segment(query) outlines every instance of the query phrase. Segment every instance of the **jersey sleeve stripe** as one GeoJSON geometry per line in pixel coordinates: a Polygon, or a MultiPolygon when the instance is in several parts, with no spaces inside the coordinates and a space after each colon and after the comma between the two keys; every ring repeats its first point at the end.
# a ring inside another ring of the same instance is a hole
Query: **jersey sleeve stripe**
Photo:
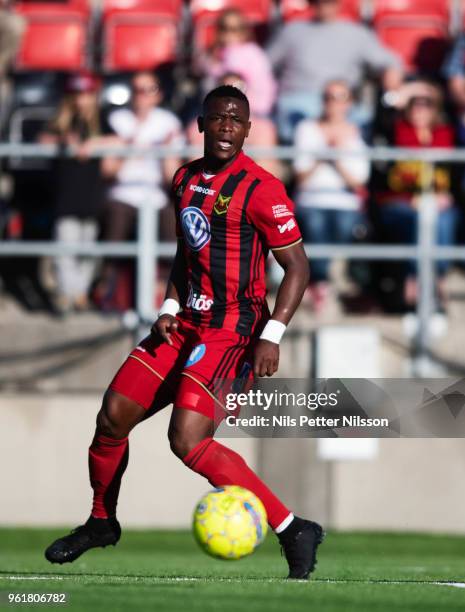
{"type": "Polygon", "coordinates": [[[271,246],[270,248],[272,251],[283,250],[291,247],[301,242],[302,242],[302,238],[299,238],[298,240],[286,245],[275,247],[271,246]]]}

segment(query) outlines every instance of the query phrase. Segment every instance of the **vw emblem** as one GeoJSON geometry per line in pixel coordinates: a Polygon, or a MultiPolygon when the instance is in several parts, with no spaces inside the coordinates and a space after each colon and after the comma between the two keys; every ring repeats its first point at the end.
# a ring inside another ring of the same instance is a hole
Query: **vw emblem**
{"type": "Polygon", "coordinates": [[[181,215],[181,223],[186,241],[191,249],[195,251],[199,251],[210,241],[211,235],[210,225],[208,220],[204,213],[198,208],[190,206],[182,210],[181,215]]]}

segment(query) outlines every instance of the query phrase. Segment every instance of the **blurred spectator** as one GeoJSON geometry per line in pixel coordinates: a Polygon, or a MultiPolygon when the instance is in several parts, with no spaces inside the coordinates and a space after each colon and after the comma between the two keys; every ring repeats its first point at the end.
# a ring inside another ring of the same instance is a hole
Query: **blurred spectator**
{"type": "Polygon", "coordinates": [[[0,104],[0,129],[4,120],[4,112],[3,103],[8,97],[10,88],[6,76],[11,63],[20,44],[25,27],[25,20],[20,16],[9,11],[9,4],[8,0],[0,0],[0,104]]]}
{"type": "Polygon", "coordinates": [[[19,15],[13,13],[8,10],[9,1],[4,0],[0,0],[0,76],[5,73],[19,46],[25,27],[25,20],[19,15]]]}
{"type": "MultiPolygon", "coordinates": [[[[131,85],[132,95],[130,108],[116,110],[109,114],[108,123],[125,144],[148,151],[131,157],[114,160],[106,166],[107,172],[113,175],[114,181],[108,192],[106,208],[103,223],[103,239],[107,241],[121,241],[128,240],[134,232],[138,209],[146,204],[158,210],[163,209],[168,202],[167,189],[175,172],[181,163],[178,157],[157,159],[150,156],[150,150],[159,145],[181,146],[184,142],[181,123],[173,113],[159,106],[163,98],[159,77],[148,70],[134,74],[131,85]]],[[[119,262],[109,259],[104,266],[102,278],[96,293],[96,299],[104,309],[114,309],[113,297],[117,281],[119,262]]],[[[162,231],[169,232],[163,225],[165,221],[171,220],[172,214],[161,219],[162,231]]]]}
{"type": "Polygon", "coordinates": [[[451,98],[456,108],[458,119],[458,136],[461,143],[465,145],[465,33],[459,35],[443,68],[443,73],[448,82],[448,87],[451,98]]]}
{"type": "MultiPolygon", "coordinates": [[[[255,115],[251,108],[251,128],[246,142],[246,146],[272,147],[277,145],[277,135],[276,128],[271,119],[259,115],[255,115]]],[[[237,73],[230,73],[225,75],[213,86],[226,85],[232,85],[238,88],[248,95],[248,84],[243,76],[237,73]]],[[[203,134],[199,132],[196,118],[186,127],[186,132],[189,144],[203,147],[203,134]]],[[[275,159],[258,159],[257,162],[264,168],[276,176],[281,177],[283,170],[279,160],[275,159]]]]}
{"type": "Polygon", "coordinates": [[[242,13],[236,9],[228,9],[221,13],[217,22],[216,37],[212,46],[206,53],[201,53],[194,61],[194,71],[203,76],[202,87],[203,96],[215,87],[219,79],[227,73],[239,73],[247,84],[247,93],[252,114],[256,116],[266,116],[270,114],[275,100],[276,92],[276,85],[268,57],[261,47],[254,41],[251,27],[242,13]]]}
{"type": "MultiPolygon", "coordinates": [[[[98,102],[99,81],[93,74],[83,73],[70,76],[66,86],[67,92],[55,117],[40,138],[41,142],[47,144],[55,143],[63,147],[74,147],[76,157],[59,156],[56,160],[54,169],[55,217],[55,237],[58,241],[74,243],[95,242],[98,234],[98,222],[104,197],[104,184],[101,170],[102,160],[90,157],[95,149],[104,145],[118,142],[113,132],[100,115],[98,102]]],[[[64,256],[57,258],[56,262],[59,306],[64,311],[74,308],[83,309],[88,308],[88,293],[95,271],[95,259],[82,257],[64,256]]]]}
{"type": "MultiPolygon", "coordinates": [[[[433,197],[438,215],[436,221],[437,241],[439,245],[448,246],[454,244],[457,221],[457,213],[451,191],[451,171],[447,165],[438,163],[434,165],[414,160],[393,163],[385,174],[386,180],[385,190],[377,194],[381,230],[389,243],[416,244],[418,239],[418,209],[426,195],[433,197]]],[[[428,83],[417,83],[415,92],[407,100],[403,115],[395,122],[392,145],[401,147],[422,148],[435,147],[451,149],[454,145],[454,133],[452,128],[442,120],[442,93],[440,88],[428,83]]],[[[407,305],[415,305],[417,297],[416,266],[414,262],[408,262],[403,267],[404,299],[407,305]]],[[[437,263],[439,298],[444,298],[443,278],[449,266],[449,262],[441,261],[437,263]]]]}
{"type": "MultiPolygon", "coordinates": [[[[297,210],[304,241],[311,243],[350,243],[359,231],[363,231],[363,215],[362,210],[365,193],[365,185],[369,176],[369,163],[364,157],[359,155],[342,157],[335,161],[318,159],[311,150],[331,149],[350,152],[361,152],[366,148],[358,128],[348,120],[353,99],[350,89],[346,81],[335,80],[328,83],[324,89],[323,98],[323,114],[317,122],[306,118],[298,124],[295,134],[295,147],[309,151],[300,154],[294,161],[297,183],[296,200],[297,210]]],[[[321,311],[326,301],[329,289],[328,282],[329,260],[310,260],[311,276],[310,294],[315,311],[321,311]]]]}
{"type": "MultiPolygon", "coordinates": [[[[383,90],[396,90],[402,82],[401,60],[390,51],[383,47],[375,34],[363,25],[339,19],[340,0],[308,0],[314,6],[315,14],[311,21],[297,21],[286,24],[274,39],[268,49],[271,61],[279,76],[279,92],[277,106],[278,129],[281,138],[287,142],[291,141],[296,124],[303,118],[315,119],[321,115],[321,96],[325,84],[331,80],[345,79],[353,91],[361,85],[366,67],[381,74],[383,90]]],[[[366,125],[371,119],[372,110],[358,106],[352,108],[352,118],[360,125],[366,125]]]]}

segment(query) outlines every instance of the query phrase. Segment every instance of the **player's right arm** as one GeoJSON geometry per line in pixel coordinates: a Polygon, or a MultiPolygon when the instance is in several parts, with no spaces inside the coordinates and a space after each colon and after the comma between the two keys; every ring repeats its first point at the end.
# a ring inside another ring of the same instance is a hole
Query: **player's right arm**
{"type": "MultiPolygon", "coordinates": [[[[177,249],[167,286],[164,303],[176,307],[175,302],[179,305],[185,302],[187,287],[186,267],[184,246],[182,238],[178,238],[177,249]]],[[[151,333],[160,335],[169,345],[172,345],[171,335],[177,331],[178,327],[178,323],[174,311],[161,313],[152,327],[151,333]]]]}
{"type": "Polygon", "coordinates": [[[187,296],[187,267],[185,257],[185,249],[179,222],[178,213],[178,196],[177,191],[181,181],[185,167],[180,167],[172,179],[171,194],[172,200],[175,205],[177,248],[166,291],[164,302],[159,315],[151,330],[152,334],[159,335],[170,345],[172,345],[171,335],[177,331],[178,327],[178,323],[176,316],[178,310],[181,304],[185,303],[187,296]]]}

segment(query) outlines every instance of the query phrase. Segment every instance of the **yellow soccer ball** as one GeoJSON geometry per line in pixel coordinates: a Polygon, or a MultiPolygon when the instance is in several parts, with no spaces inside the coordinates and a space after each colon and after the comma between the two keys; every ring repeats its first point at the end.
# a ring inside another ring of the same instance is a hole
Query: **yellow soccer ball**
{"type": "Polygon", "coordinates": [[[266,512],[262,503],[253,493],[246,489],[238,486],[224,486],[213,490],[204,495],[198,503],[195,509],[193,519],[193,531],[195,538],[201,547],[207,554],[220,559],[233,560],[239,559],[252,554],[255,550],[264,540],[268,529],[266,512]]]}

